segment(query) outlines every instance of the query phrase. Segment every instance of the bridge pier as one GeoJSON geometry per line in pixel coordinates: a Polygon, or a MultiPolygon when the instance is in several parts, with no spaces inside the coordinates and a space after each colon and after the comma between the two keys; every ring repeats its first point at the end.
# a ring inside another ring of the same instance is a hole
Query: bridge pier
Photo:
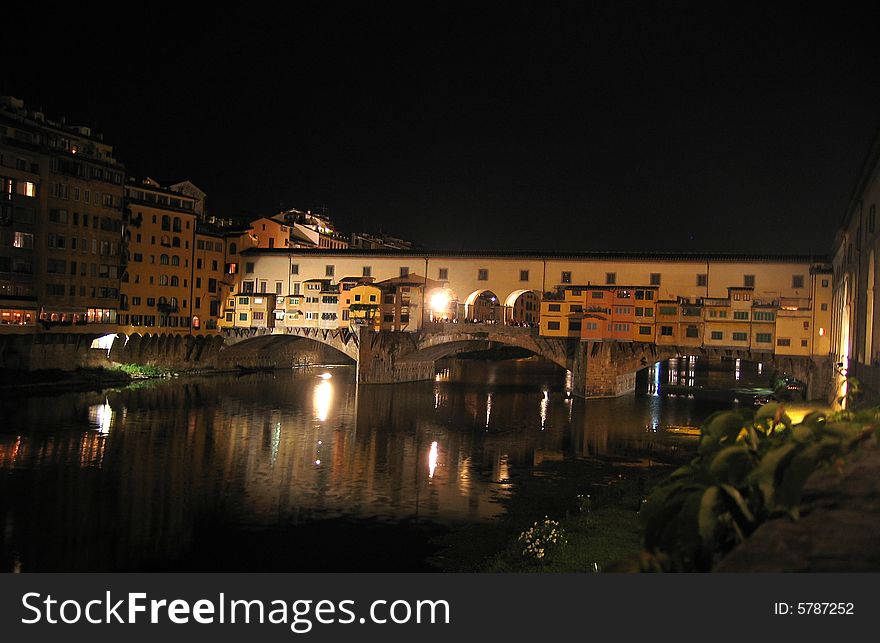
{"type": "Polygon", "coordinates": [[[582,342],[576,347],[572,365],[572,375],[573,393],[581,397],[592,398],[618,397],[635,391],[636,372],[647,364],[647,360],[632,351],[626,356],[617,343],[599,342],[582,342]]]}
{"type": "Polygon", "coordinates": [[[435,377],[435,360],[427,359],[418,360],[404,359],[405,355],[416,348],[415,334],[389,331],[373,331],[362,327],[359,338],[359,353],[357,368],[357,382],[363,384],[383,384],[430,380],[435,377]]]}

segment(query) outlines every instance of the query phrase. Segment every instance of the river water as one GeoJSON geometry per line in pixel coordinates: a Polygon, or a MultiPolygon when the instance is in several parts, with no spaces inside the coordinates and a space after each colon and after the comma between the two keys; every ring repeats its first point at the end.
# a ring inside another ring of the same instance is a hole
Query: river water
{"type": "Polygon", "coordinates": [[[422,570],[425,541],[431,534],[469,522],[491,520],[503,510],[500,500],[511,493],[513,474],[529,473],[545,461],[566,458],[662,458],[694,446],[676,427],[696,426],[710,413],[731,403],[703,400],[678,386],[727,386],[766,380],[753,364],[707,364],[685,359],[645,371],[636,394],[608,400],[585,400],[571,397],[566,372],[542,361],[449,361],[432,382],[356,387],[353,367],[323,367],[242,375],[229,374],[144,382],[119,390],[39,396],[0,398],[0,571],[275,570],[422,570]],[[676,385],[674,396],[663,391],[666,385],[676,385]]]}

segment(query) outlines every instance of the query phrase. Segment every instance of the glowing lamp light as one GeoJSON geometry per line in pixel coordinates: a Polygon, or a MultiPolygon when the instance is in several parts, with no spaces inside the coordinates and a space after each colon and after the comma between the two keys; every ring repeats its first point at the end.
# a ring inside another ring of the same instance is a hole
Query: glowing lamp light
{"type": "Polygon", "coordinates": [[[320,375],[319,374],[319,378],[324,379],[322,380],[327,380],[332,378],[332,375],[329,373],[324,373],[320,375]]]}
{"type": "Polygon", "coordinates": [[[819,332],[819,336],[824,336],[826,331],[824,327],[820,327],[819,332]]]}
{"type": "Polygon", "coordinates": [[[448,308],[450,301],[449,296],[444,292],[438,292],[431,296],[430,305],[432,310],[436,312],[445,312],[448,308]]]}

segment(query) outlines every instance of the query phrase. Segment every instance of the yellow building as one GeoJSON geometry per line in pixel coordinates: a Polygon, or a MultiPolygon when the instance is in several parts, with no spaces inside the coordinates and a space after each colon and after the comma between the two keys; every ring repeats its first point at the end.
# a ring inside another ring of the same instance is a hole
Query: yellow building
{"type": "Polygon", "coordinates": [[[192,277],[193,287],[190,299],[192,303],[192,331],[196,334],[212,334],[218,332],[223,302],[228,294],[231,284],[225,273],[225,239],[222,231],[200,221],[196,225],[194,250],[193,254],[194,270],[192,277]]]}
{"type": "Polygon", "coordinates": [[[831,334],[833,307],[833,275],[830,269],[814,271],[812,276],[813,282],[811,305],[813,314],[811,351],[813,356],[827,356],[832,350],[831,334]]]}
{"type": "MultiPolygon", "coordinates": [[[[350,328],[366,327],[376,331],[381,330],[382,318],[381,309],[382,291],[378,286],[366,283],[362,283],[353,287],[344,294],[348,315],[348,323],[350,328]]],[[[340,306],[344,305],[340,301],[340,306]]]]}
{"type": "Polygon", "coordinates": [[[191,322],[192,282],[195,267],[191,265],[196,224],[195,199],[164,188],[151,178],[139,180],[131,179],[126,187],[127,217],[126,235],[129,259],[126,271],[122,279],[121,313],[119,319],[120,331],[128,333],[137,332],[189,334],[191,322]]]}
{"type": "Polygon", "coordinates": [[[657,287],[640,287],[635,289],[633,328],[632,341],[650,343],[655,341],[656,303],[657,287]]]}
{"type": "MultiPolygon", "coordinates": [[[[754,301],[751,311],[751,326],[750,349],[755,352],[774,352],[776,341],[777,311],[779,307],[779,301],[764,302],[760,301],[754,301]]],[[[806,323],[809,327],[809,319],[806,323]]]]}
{"type": "Polygon", "coordinates": [[[269,217],[262,217],[251,222],[248,235],[254,243],[245,243],[248,247],[271,248],[289,248],[291,245],[291,227],[285,223],[269,217]]]}
{"type": "Polygon", "coordinates": [[[679,323],[678,328],[679,346],[688,347],[697,347],[702,346],[704,333],[704,307],[701,302],[698,304],[685,301],[679,301],[679,323]]]}
{"type": "Polygon", "coordinates": [[[220,328],[275,328],[279,309],[276,303],[276,295],[269,293],[233,293],[228,294],[220,323],[220,328]]]}
{"type": "Polygon", "coordinates": [[[610,314],[610,308],[604,304],[588,304],[586,299],[587,293],[583,287],[571,286],[560,289],[557,293],[547,294],[540,302],[539,328],[540,335],[550,337],[580,338],[584,322],[596,323],[597,305],[610,314]]]}
{"type": "Polygon", "coordinates": [[[656,343],[659,345],[666,345],[675,346],[679,345],[679,309],[677,300],[661,300],[656,302],[656,343]]]}

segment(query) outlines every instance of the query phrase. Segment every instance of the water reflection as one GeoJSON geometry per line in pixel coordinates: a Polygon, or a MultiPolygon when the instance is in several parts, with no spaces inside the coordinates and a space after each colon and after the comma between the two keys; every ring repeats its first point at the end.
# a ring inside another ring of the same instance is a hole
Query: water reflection
{"type": "Polygon", "coordinates": [[[353,368],[335,368],[330,378],[309,370],[154,382],[106,393],[75,393],[50,398],[0,399],[0,412],[8,419],[0,436],[0,522],[6,526],[0,547],[1,570],[117,570],[150,569],[162,562],[183,559],[231,533],[282,529],[337,517],[390,521],[417,517],[447,526],[497,517],[515,473],[563,457],[664,454],[681,446],[661,429],[668,425],[696,424],[715,408],[690,399],[645,395],[590,401],[571,397],[567,373],[549,364],[529,362],[491,364],[470,362],[447,368],[439,381],[356,389],[353,368]]]}
{"type": "Polygon", "coordinates": [[[437,466],[438,454],[438,446],[436,441],[431,443],[428,458],[428,462],[429,478],[433,478],[435,470],[437,466]]]}
{"type": "Polygon", "coordinates": [[[333,396],[333,387],[329,380],[326,378],[320,381],[314,388],[313,403],[315,418],[322,422],[326,421],[332,404],[333,396]]]}

